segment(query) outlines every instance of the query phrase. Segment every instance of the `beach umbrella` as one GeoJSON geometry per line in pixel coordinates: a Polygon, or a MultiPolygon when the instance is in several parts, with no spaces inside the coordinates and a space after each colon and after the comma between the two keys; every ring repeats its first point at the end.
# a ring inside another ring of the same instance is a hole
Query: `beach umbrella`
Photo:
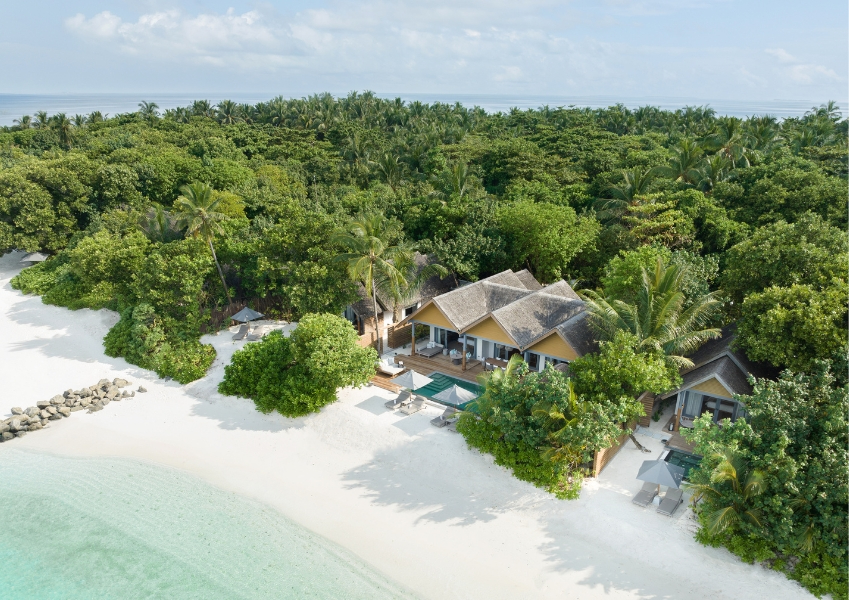
{"type": "Polygon", "coordinates": [[[35,253],[30,253],[25,255],[21,260],[21,262],[42,262],[47,260],[48,256],[38,252],[33,252],[35,253]]]}
{"type": "Polygon", "coordinates": [[[666,461],[662,460],[649,460],[643,462],[638,472],[637,479],[656,484],[679,489],[683,479],[685,471],[683,467],[673,465],[666,461]]]}
{"type": "Polygon", "coordinates": [[[406,372],[392,379],[392,383],[404,388],[412,390],[422,387],[432,382],[434,380],[411,369],[406,372]]]}
{"type": "Polygon", "coordinates": [[[470,391],[455,384],[450,387],[434,395],[432,399],[457,407],[467,403],[477,398],[477,395],[470,391]]]}
{"type": "Polygon", "coordinates": [[[263,317],[264,315],[249,308],[247,306],[229,318],[238,322],[246,322],[258,319],[263,317]]]}

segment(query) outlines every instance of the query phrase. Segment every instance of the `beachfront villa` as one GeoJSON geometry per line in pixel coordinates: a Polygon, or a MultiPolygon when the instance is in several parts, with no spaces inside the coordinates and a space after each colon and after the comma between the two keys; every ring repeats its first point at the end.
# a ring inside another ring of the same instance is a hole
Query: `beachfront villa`
{"type": "Polygon", "coordinates": [[[681,372],[683,381],[680,387],[660,396],[657,401],[675,397],[675,408],[672,419],[667,425],[667,429],[677,432],[681,427],[692,428],[694,419],[704,414],[710,414],[714,424],[726,418],[732,421],[747,415],[745,405],[733,399],[735,395],[749,395],[753,391],[748,379],[750,375],[758,378],[775,376],[774,370],[768,366],[750,361],[742,351],[732,348],[736,336],[734,325],[723,327],[721,337],[707,342],[689,357],[694,366],[681,372]]]}
{"type": "Polygon", "coordinates": [[[500,273],[435,296],[423,302],[400,322],[400,326],[410,326],[410,356],[404,359],[413,366],[423,359],[438,362],[442,368],[472,381],[479,371],[505,367],[511,356],[520,354],[531,370],[542,371],[546,364],[564,364],[598,348],[588,323],[585,304],[566,281],[559,281],[543,287],[527,269],[517,272],[506,270],[500,273]]]}

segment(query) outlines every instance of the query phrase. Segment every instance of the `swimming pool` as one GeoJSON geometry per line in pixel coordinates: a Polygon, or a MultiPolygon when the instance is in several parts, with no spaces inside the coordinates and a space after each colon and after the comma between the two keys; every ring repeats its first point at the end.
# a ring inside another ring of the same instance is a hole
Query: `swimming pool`
{"type": "Polygon", "coordinates": [[[691,469],[697,468],[702,460],[702,456],[689,453],[677,450],[670,449],[664,459],[671,464],[682,467],[685,471],[684,475],[684,479],[687,480],[691,469]]]}

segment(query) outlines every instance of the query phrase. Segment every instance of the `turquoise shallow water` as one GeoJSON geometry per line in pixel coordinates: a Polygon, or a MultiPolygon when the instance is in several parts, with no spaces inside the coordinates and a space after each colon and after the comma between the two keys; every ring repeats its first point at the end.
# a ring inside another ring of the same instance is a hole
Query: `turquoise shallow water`
{"type": "Polygon", "coordinates": [[[180,472],[126,460],[64,458],[4,448],[0,455],[0,508],[3,516],[0,537],[0,598],[17,600],[118,598],[127,600],[158,598],[181,599],[343,598],[376,600],[414,597],[343,549],[292,522],[266,506],[217,489],[180,472]]]}

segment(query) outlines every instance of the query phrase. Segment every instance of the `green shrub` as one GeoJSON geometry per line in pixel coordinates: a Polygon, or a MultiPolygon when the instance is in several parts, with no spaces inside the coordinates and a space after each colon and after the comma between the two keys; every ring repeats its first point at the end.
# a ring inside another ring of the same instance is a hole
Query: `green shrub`
{"type": "Polygon", "coordinates": [[[203,377],[215,358],[215,351],[213,347],[182,335],[173,324],[169,329],[166,321],[158,317],[151,306],[146,303],[123,310],[120,321],[107,334],[104,340],[105,351],[108,356],[123,357],[130,363],[156,372],[163,377],[170,377],[184,384],[203,377]]]}
{"type": "Polygon", "coordinates": [[[337,315],[305,315],[290,338],[285,338],[280,331],[273,332],[257,343],[253,343],[234,353],[231,363],[225,367],[225,376],[219,387],[220,393],[253,399],[259,411],[266,413],[276,411],[288,417],[304,416],[336,400],[336,390],[341,387],[365,385],[374,374],[377,355],[373,348],[362,348],[357,345],[357,335],[349,322],[337,315]]]}
{"type": "Polygon", "coordinates": [[[457,423],[457,431],[463,435],[469,447],[493,456],[496,464],[510,469],[516,478],[544,489],[561,499],[576,499],[579,494],[582,477],[579,473],[567,475],[558,471],[556,463],[544,459],[537,449],[521,441],[511,442],[506,440],[497,428],[470,412],[463,412],[457,423]]]}

